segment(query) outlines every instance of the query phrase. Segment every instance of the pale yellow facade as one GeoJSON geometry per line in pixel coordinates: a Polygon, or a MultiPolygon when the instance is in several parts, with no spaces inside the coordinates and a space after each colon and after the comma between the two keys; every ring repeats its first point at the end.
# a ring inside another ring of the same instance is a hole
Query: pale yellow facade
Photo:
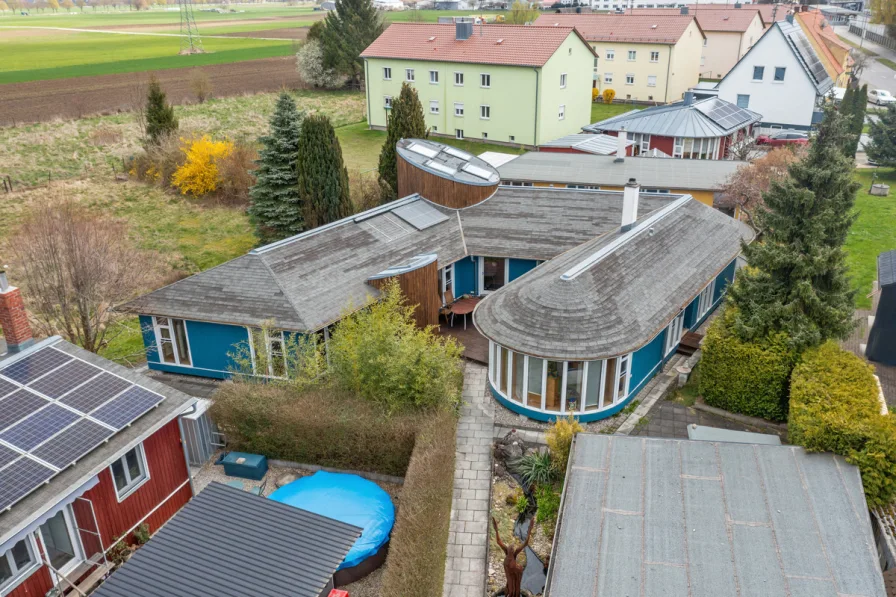
{"type": "Polygon", "coordinates": [[[598,55],[594,71],[595,87],[602,91],[609,88],[615,90],[617,99],[647,102],[667,103],[681,99],[685,91],[699,82],[704,37],[696,23],[692,21],[675,44],[589,41],[598,55]]]}
{"type": "MultiPolygon", "coordinates": [[[[699,190],[676,188],[663,188],[662,191],[668,191],[670,194],[679,195],[689,194],[695,199],[711,207],[713,206],[715,192],[708,190],[699,190]]],[[[560,182],[555,183],[537,182],[531,185],[535,187],[554,188],[581,188],[585,185],[570,185],[560,182]]],[[[623,191],[625,187],[610,185],[593,186],[601,190],[614,191],[623,191]]],[[[643,187],[641,192],[650,192],[654,187],[643,187]]]]}
{"type": "Polygon", "coordinates": [[[582,127],[590,123],[593,54],[576,34],[571,33],[543,67],[491,65],[475,63],[377,58],[366,58],[366,79],[369,127],[386,128],[390,99],[398,97],[403,83],[408,81],[417,91],[431,135],[475,139],[498,143],[532,146],[581,131],[582,127]]]}
{"type": "Polygon", "coordinates": [[[704,78],[721,79],[749,50],[756,41],[760,38],[764,31],[758,12],[745,32],[719,31],[704,31],[706,38],[703,50],[700,76],[704,78]]]}

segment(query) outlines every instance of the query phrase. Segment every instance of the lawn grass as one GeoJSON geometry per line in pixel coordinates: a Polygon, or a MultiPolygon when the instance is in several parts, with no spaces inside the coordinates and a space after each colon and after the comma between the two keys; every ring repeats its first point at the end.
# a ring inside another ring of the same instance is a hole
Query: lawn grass
{"type": "Polygon", "coordinates": [[[416,20],[423,22],[437,22],[439,17],[472,16],[484,16],[491,20],[496,14],[507,14],[500,12],[493,12],[469,10],[465,11],[435,10],[421,10],[417,11],[409,10],[403,11],[390,11],[385,13],[384,19],[387,23],[392,22],[410,22],[416,20]]]}
{"type": "MultiPolygon", "coordinates": [[[[56,13],[31,11],[30,15],[26,17],[10,12],[0,12],[0,26],[9,27],[43,26],[81,28],[158,24],[179,25],[179,11],[175,6],[172,11],[158,8],[141,11],[123,10],[119,11],[91,10],[68,12],[61,10],[56,13]]],[[[243,20],[270,17],[294,17],[315,14],[311,7],[288,7],[282,4],[276,5],[239,5],[234,7],[237,12],[206,12],[197,5],[194,14],[197,24],[214,21],[243,20]]]]}
{"type": "Polygon", "coordinates": [[[863,46],[861,47],[857,44],[850,40],[842,36],[838,36],[838,38],[845,43],[855,49],[859,50],[863,53],[867,55],[873,57],[878,55],[871,50],[863,46]]]}
{"type": "Polygon", "coordinates": [[[882,64],[893,70],[896,70],[896,62],[886,58],[879,57],[878,56],[877,61],[882,64]]]}
{"type": "Polygon", "coordinates": [[[856,203],[857,218],[848,235],[846,244],[847,258],[856,295],[856,306],[861,309],[871,309],[871,299],[867,296],[871,291],[871,286],[877,275],[877,258],[880,253],[896,248],[896,182],[896,171],[892,168],[881,168],[877,169],[857,169],[854,177],[863,185],[859,191],[856,203]],[[872,196],[868,192],[874,173],[876,176],[875,181],[891,185],[891,195],[887,197],[872,196]]]}
{"type": "Polygon", "coordinates": [[[606,103],[592,103],[591,114],[591,124],[632,110],[638,110],[643,108],[642,106],[620,103],[604,104],[606,103]]]}

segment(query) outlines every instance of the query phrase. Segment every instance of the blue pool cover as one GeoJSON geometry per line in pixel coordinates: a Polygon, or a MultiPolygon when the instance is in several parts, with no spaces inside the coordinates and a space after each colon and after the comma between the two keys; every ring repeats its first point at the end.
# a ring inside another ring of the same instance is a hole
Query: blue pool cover
{"type": "Polygon", "coordinates": [[[375,483],[352,474],[332,473],[320,471],[311,476],[301,478],[276,490],[269,497],[274,500],[362,528],[364,532],[355,543],[338,569],[353,567],[376,553],[388,540],[395,518],[395,509],[389,495],[375,483]]]}

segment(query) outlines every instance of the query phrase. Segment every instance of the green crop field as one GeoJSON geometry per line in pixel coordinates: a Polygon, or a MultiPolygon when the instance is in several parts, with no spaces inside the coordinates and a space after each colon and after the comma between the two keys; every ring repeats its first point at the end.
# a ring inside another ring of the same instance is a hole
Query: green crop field
{"type": "MultiPolygon", "coordinates": [[[[155,9],[140,11],[123,10],[119,11],[90,10],[69,12],[33,12],[26,17],[10,12],[0,12],[0,26],[13,27],[39,26],[75,28],[88,28],[118,26],[167,25],[179,25],[179,12],[176,7],[172,9],[155,9]]],[[[206,11],[197,5],[195,9],[195,19],[200,24],[207,21],[244,20],[275,17],[291,18],[315,15],[316,11],[306,7],[299,8],[280,5],[273,7],[266,5],[238,5],[233,9],[237,12],[224,12],[206,11]]]]}

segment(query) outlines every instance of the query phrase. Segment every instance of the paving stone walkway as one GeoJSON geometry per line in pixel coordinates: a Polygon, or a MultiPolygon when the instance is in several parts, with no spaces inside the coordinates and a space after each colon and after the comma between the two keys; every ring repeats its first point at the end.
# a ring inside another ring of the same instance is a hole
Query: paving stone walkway
{"type": "Polygon", "coordinates": [[[486,554],[488,546],[488,520],[492,467],[493,415],[494,406],[486,393],[487,367],[468,362],[466,366],[463,395],[464,403],[457,430],[456,464],[443,597],[482,597],[486,589],[486,554]]]}

